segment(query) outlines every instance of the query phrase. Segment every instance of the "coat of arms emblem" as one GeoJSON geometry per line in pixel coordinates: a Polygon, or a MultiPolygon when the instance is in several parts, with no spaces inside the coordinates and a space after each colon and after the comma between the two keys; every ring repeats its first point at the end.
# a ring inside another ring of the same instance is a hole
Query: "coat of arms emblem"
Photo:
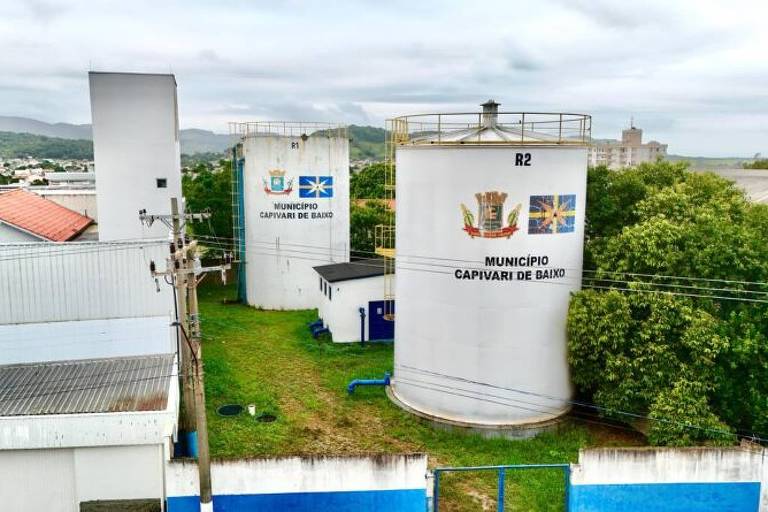
{"type": "Polygon", "coordinates": [[[478,218],[476,224],[474,215],[465,204],[461,204],[461,210],[463,215],[464,225],[463,230],[468,233],[470,237],[497,238],[509,238],[519,229],[517,224],[522,204],[517,204],[508,215],[504,218],[504,204],[509,194],[495,191],[474,194],[478,204],[478,218]]]}
{"type": "Polygon", "coordinates": [[[293,178],[286,179],[284,170],[269,170],[269,179],[263,178],[264,191],[268,194],[275,195],[287,195],[292,192],[293,178]]]}

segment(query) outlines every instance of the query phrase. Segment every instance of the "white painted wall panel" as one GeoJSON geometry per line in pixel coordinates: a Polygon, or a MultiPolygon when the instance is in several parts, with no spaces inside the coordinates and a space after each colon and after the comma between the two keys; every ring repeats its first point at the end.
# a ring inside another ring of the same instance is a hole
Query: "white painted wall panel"
{"type": "Polygon", "coordinates": [[[9,364],[99,358],[120,357],[153,354],[176,353],[176,330],[170,325],[172,320],[170,316],[159,316],[60,322],[28,323],[0,325],[0,365],[9,364]]]}
{"type": "Polygon", "coordinates": [[[590,485],[648,484],[663,483],[761,482],[760,511],[768,510],[768,468],[765,449],[732,447],[721,448],[703,447],[671,448],[660,447],[658,448],[601,448],[580,450],[578,464],[571,465],[571,482],[573,486],[590,485]]]}
{"type": "Polygon", "coordinates": [[[157,445],[31,450],[0,450],[0,496],[2,500],[2,510],[32,512],[79,512],[79,502],[98,500],[163,498],[163,467],[162,446],[157,445]]]}
{"type": "Polygon", "coordinates": [[[368,327],[370,314],[368,310],[369,302],[384,300],[384,276],[373,277],[328,283],[332,288],[331,299],[316,287],[318,298],[318,311],[325,324],[331,331],[333,341],[339,343],[355,342],[360,341],[360,321],[359,308],[363,307],[366,311],[366,317],[364,325],[366,341],[370,338],[368,327]]]}
{"type": "Polygon", "coordinates": [[[28,242],[37,242],[42,241],[42,239],[19,229],[15,227],[2,222],[0,222],[0,244],[5,243],[28,242]]]}
{"type": "MultiPolygon", "coordinates": [[[[427,457],[421,454],[389,455],[338,457],[334,456],[300,457],[222,461],[213,461],[211,466],[213,495],[244,494],[383,490],[424,489],[426,484],[427,457]]],[[[195,461],[171,461],[166,466],[167,496],[189,496],[198,494],[198,471],[195,461]]]]}
{"type": "Polygon", "coordinates": [[[169,230],[160,222],[150,228],[145,227],[139,222],[138,211],[143,208],[152,213],[170,214],[170,197],[181,198],[180,150],[178,128],[178,113],[175,77],[168,74],[100,73],[92,71],[89,75],[96,179],[97,205],[99,213],[99,240],[166,237],[169,230]],[[167,179],[167,188],[157,188],[157,178],[167,179]]]}
{"type": "Polygon", "coordinates": [[[159,501],[163,496],[163,473],[164,465],[162,445],[138,445],[136,446],[126,446],[79,448],[74,450],[75,480],[78,502],[98,500],[137,499],[157,498],[159,501]]]}
{"type": "Polygon", "coordinates": [[[42,190],[34,190],[35,193],[60,205],[98,221],[96,190],[66,190],[44,189],[42,190]]]}
{"type": "Polygon", "coordinates": [[[78,512],[76,505],[76,491],[74,483],[74,463],[72,450],[14,450],[16,451],[0,451],[0,494],[3,510],[33,512],[78,512]]]}
{"type": "Polygon", "coordinates": [[[0,245],[0,324],[34,323],[136,317],[171,316],[173,311],[173,296],[171,287],[160,281],[160,292],[156,292],[156,285],[149,272],[149,260],[156,261],[160,269],[164,268],[168,243],[156,240],[132,243],[70,242],[61,244],[43,243],[0,245]]]}

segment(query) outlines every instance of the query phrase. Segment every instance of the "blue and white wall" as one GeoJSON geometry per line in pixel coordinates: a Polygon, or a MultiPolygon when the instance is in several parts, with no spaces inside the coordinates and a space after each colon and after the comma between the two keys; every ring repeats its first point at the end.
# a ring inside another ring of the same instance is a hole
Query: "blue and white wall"
{"type": "Polygon", "coordinates": [[[631,512],[652,510],[666,512],[754,512],[768,510],[768,497],[766,493],[766,466],[763,449],[733,448],[613,448],[583,450],[579,455],[579,464],[572,465],[570,496],[570,512],[631,512]]]}
{"type": "MultiPolygon", "coordinates": [[[[424,454],[347,457],[298,457],[221,461],[213,461],[211,471],[215,512],[232,512],[256,510],[273,510],[310,511],[331,510],[342,512],[424,512],[426,505],[426,483],[427,459],[424,454]]],[[[167,512],[199,511],[198,482],[198,470],[195,461],[171,461],[166,466],[167,512]]]]}

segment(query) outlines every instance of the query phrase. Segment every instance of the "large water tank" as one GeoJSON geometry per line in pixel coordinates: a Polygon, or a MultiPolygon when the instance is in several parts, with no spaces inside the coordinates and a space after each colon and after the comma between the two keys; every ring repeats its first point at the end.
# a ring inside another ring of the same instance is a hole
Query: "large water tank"
{"type": "Polygon", "coordinates": [[[236,217],[236,228],[244,239],[246,279],[245,285],[247,304],[268,309],[303,309],[316,307],[318,279],[313,267],[324,264],[349,261],[349,141],[346,127],[321,123],[261,122],[236,124],[234,128],[241,137],[240,166],[242,202],[241,219],[236,217]]]}
{"type": "Polygon", "coordinates": [[[592,119],[587,115],[499,113],[497,104],[489,100],[482,113],[409,116],[389,122],[396,156],[396,272],[398,281],[395,344],[395,368],[390,394],[397,403],[415,413],[439,422],[484,430],[535,432],[535,425],[545,425],[568,411],[572,391],[567,360],[566,317],[570,294],[581,287],[588,144],[592,119]]]}

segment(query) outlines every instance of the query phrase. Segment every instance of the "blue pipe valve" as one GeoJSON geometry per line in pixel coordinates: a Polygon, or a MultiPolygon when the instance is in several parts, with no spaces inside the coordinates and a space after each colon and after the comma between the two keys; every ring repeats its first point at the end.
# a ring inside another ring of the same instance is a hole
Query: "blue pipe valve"
{"type": "Polygon", "coordinates": [[[354,394],[355,388],[358,386],[389,386],[391,376],[389,372],[384,372],[384,379],[357,379],[353,380],[348,384],[347,388],[348,394],[354,394]]]}

